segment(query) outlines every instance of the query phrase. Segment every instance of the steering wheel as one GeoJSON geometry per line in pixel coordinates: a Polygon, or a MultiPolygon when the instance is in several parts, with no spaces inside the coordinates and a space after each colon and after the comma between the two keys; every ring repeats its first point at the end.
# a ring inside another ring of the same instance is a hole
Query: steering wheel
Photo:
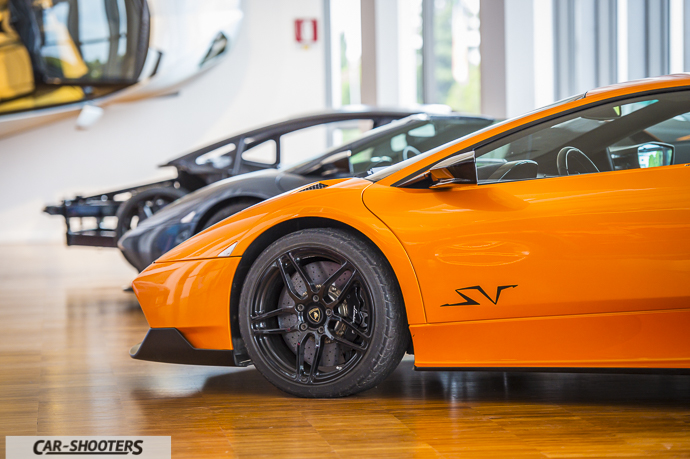
{"type": "Polygon", "coordinates": [[[599,170],[595,164],[580,150],[574,147],[568,146],[560,150],[557,156],[557,168],[560,176],[594,173],[599,172],[599,170]]]}
{"type": "Polygon", "coordinates": [[[402,152],[403,160],[407,160],[411,156],[408,154],[412,153],[412,157],[420,154],[421,153],[419,150],[412,146],[409,145],[404,148],[402,152]]]}

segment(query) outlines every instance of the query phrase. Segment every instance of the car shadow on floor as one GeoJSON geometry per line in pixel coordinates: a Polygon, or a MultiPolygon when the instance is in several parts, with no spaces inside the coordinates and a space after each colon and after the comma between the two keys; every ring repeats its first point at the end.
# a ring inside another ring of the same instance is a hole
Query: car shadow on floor
{"type": "MultiPolygon", "coordinates": [[[[408,358],[403,361],[391,376],[378,386],[354,397],[366,399],[394,399],[490,403],[527,403],[644,406],[690,408],[690,375],[574,373],[499,372],[481,371],[414,371],[412,359],[408,358]]],[[[234,372],[208,377],[202,389],[202,394],[235,396],[239,394],[269,397],[292,397],[276,389],[262,377],[258,371],[251,367],[239,372],[234,372]]]]}

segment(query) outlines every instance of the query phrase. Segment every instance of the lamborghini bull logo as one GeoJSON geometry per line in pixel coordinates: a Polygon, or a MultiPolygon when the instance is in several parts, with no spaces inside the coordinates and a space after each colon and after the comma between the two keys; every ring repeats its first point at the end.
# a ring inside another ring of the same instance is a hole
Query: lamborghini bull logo
{"type": "Polygon", "coordinates": [[[319,322],[321,319],[321,311],[320,309],[315,307],[309,310],[308,313],[313,322],[319,322]]]}
{"type": "Polygon", "coordinates": [[[482,287],[477,285],[477,286],[466,287],[464,288],[456,289],[456,292],[466,300],[460,303],[446,304],[442,305],[442,307],[451,306],[461,306],[480,305],[480,302],[479,302],[462,292],[463,291],[472,290],[476,290],[489,300],[489,301],[495,305],[498,303],[500,296],[502,291],[509,288],[514,288],[518,285],[510,285],[498,286],[497,289],[495,299],[493,299],[486,293],[482,287]]]}

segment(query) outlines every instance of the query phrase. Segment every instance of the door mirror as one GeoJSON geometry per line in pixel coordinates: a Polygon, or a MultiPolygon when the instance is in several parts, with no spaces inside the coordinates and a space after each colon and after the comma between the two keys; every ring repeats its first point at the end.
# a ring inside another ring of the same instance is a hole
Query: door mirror
{"type": "Polygon", "coordinates": [[[640,168],[645,168],[671,165],[673,160],[674,147],[672,145],[659,142],[651,142],[639,146],[637,149],[637,155],[640,168]]]}
{"type": "Polygon", "coordinates": [[[440,162],[432,167],[429,171],[429,176],[432,183],[430,188],[434,188],[443,187],[455,184],[478,184],[475,153],[475,151],[470,152],[458,154],[440,162]]]}
{"type": "Polygon", "coordinates": [[[614,170],[623,170],[641,168],[646,168],[673,165],[674,159],[674,146],[670,144],[654,141],[636,145],[620,147],[608,147],[608,154],[614,170]]]}
{"type": "Polygon", "coordinates": [[[454,155],[434,165],[427,171],[406,181],[400,185],[401,187],[422,188],[439,188],[451,186],[457,184],[465,184],[470,185],[478,183],[476,164],[475,152],[471,151],[454,155]]]}

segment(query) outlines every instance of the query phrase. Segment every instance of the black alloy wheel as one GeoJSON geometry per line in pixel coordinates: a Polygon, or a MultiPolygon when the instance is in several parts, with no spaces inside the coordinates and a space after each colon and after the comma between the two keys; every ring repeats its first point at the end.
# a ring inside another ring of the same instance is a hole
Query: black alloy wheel
{"type": "Polygon", "coordinates": [[[128,231],[136,227],[139,223],[148,218],[161,209],[176,200],[185,195],[187,191],[172,187],[149,188],[134,195],[128,200],[121,204],[117,212],[116,242],[128,231]]]}
{"type": "Polygon", "coordinates": [[[375,249],[349,233],[332,229],[311,229],[293,233],[277,241],[261,254],[250,270],[241,295],[240,322],[241,331],[250,356],[258,370],[277,387],[291,394],[307,397],[334,397],[347,395],[367,389],[384,379],[399,364],[407,346],[408,334],[402,299],[395,277],[386,260],[375,249]]]}

